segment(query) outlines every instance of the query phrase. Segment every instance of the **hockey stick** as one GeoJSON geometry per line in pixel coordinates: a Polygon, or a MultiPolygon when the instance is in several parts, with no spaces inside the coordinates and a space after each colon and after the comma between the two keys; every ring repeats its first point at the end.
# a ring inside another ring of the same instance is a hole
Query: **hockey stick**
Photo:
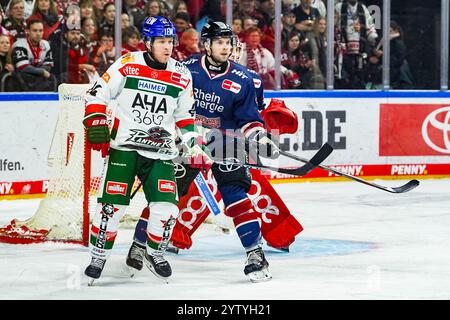
{"type": "Polygon", "coordinates": [[[345,173],[330,167],[322,165],[318,165],[317,167],[333,173],[337,175],[343,176],[357,182],[359,182],[378,189],[392,193],[404,193],[409,191],[417,187],[420,183],[418,180],[414,179],[409,181],[405,184],[398,187],[390,187],[384,186],[371,182],[362,179],[355,176],[351,175],[345,173]]]}
{"type": "MultiPolygon", "coordinates": [[[[409,181],[405,184],[398,187],[388,187],[364,180],[355,176],[345,173],[333,168],[324,165],[313,163],[313,159],[309,160],[289,153],[284,151],[280,150],[280,154],[295,160],[305,163],[305,166],[312,165],[311,171],[316,167],[333,173],[337,175],[345,177],[357,182],[362,183],[375,188],[392,193],[402,193],[407,192],[415,188],[420,184],[418,180],[414,179],[409,181]]],[[[259,143],[256,141],[251,141],[251,143],[255,144],[259,143]]],[[[321,149],[326,145],[329,143],[325,143],[321,149]]],[[[330,145],[331,150],[332,152],[332,148],[330,145]]]]}
{"type": "MultiPolygon", "coordinates": [[[[375,188],[392,193],[402,193],[407,192],[415,188],[419,185],[419,181],[414,179],[409,181],[405,184],[398,187],[388,187],[364,180],[355,176],[345,173],[331,167],[319,164],[316,167],[333,173],[337,175],[345,177],[357,182],[362,183],[375,188]]],[[[290,154],[280,150],[280,154],[282,154],[296,160],[303,162],[307,164],[311,161],[308,160],[295,155],[290,154]]]]}

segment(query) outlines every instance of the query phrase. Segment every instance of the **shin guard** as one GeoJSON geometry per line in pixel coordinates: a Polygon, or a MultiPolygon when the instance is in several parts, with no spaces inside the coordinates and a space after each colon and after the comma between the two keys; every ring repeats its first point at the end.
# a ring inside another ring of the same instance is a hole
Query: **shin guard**
{"type": "Polygon", "coordinates": [[[120,220],[124,214],[126,206],[122,205],[117,205],[102,203],[98,203],[96,209],[96,213],[94,216],[91,228],[90,237],[90,252],[92,257],[96,258],[107,259],[109,256],[115,240],[120,220]]]}
{"type": "Polygon", "coordinates": [[[237,232],[241,242],[243,246],[246,250],[250,250],[254,248],[260,244],[261,238],[261,233],[260,224],[257,212],[254,209],[252,202],[248,198],[244,198],[226,207],[225,212],[226,215],[232,218],[237,232]]]}
{"type": "Polygon", "coordinates": [[[149,217],[147,228],[147,247],[148,251],[159,250],[160,245],[163,238],[164,230],[169,231],[169,234],[167,236],[167,242],[170,238],[171,229],[165,228],[167,222],[171,217],[176,218],[178,214],[178,207],[172,203],[166,202],[154,202],[149,204],[149,208],[151,213],[149,217]]]}

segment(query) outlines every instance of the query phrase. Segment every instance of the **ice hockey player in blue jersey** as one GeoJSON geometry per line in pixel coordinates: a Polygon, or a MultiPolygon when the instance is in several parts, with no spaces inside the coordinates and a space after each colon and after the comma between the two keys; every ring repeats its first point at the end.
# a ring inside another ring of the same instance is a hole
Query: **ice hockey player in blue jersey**
{"type": "MultiPolygon", "coordinates": [[[[260,147],[261,153],[268,157],[275,158],[279,156],[279,149],[269,138],[264,128],[264,122],[259,114],[253,78],[249,76],[246,68],[229,60],[233,48],[236,44],[236,39],[229,26],[221,22],[209,22],[203,28],[201,34],[201,40],[205,48],[205,55],[195,56],[185,62],[192,75],[195,99],[196,123],[211,130],[206,139],[207,145],[216,160],[227,158],[237,158],[242,161],[242,155],[246,158],[243,138],[239,144],[234,138],[228,140],[223,131],[228,130],[240,134],[260,147]]],[[[253,282],[266,281],[272,279],[262,248],[260,225],[256,211],[247,195],[251,185],[251,176],[247,168],[240,166],[226,166],[215,163],[211,168],[225,205],[225,214],[232,218],[241,242],[247,253],[247,260],[243,271],[253,282]]],[[[195,177],[199,173],[199,169],[187,168],[187,172],[181,181],[177,181],[177,185],[186,190],[179,190],[179,194],[183,195],[195,177]]],[[[126,263],[131,266],[130,260],[130,253],[126,263]]]]}

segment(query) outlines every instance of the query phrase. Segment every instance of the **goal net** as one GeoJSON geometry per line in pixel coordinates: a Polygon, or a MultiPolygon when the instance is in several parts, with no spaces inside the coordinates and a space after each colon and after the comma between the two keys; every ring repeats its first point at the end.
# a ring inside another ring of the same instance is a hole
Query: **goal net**
{"type": "MultiPolygon", "coordinates": [[[[86,147],[85,130],[82,123],[84,115],[84,95],[91,85],[79,85],[61,84],[58,89],[59,97],[59,115],[48,159],[48,164],[50,168],[50,178],[48,191],[45,198],[41,201],[36,213],[29,219],[25,221],[12,220],[9,226],[0,229],[0,241],[12,243],[28,243],[48,241],[63,241],[87,244],[88,239],[90,215],[94,212],[96,205],[96,195],[100,182],[104,161],[101,157],[99,152],[92,151],[86,147]]],[[[143,192],[137,192],[127,210],[127,214],[123,221],[132,221],[139,217],[141,210],[147,205],[143,192]]],[[[111,105],[108,109],[108,116],[109,120],[113,117],[111,105]]],[[[139,186],[137,181],[135,187],[139,186]]]]}

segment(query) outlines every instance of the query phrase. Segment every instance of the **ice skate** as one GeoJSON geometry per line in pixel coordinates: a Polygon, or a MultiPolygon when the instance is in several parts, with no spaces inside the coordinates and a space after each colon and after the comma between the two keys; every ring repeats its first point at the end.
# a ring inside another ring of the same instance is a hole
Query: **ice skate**
{"type": "Polygon", "coordinates": [[[146,247],[134,241],[131,246],[128,253],[126,260],[126,263],[129,268],[130,266],[131,277],[135,276],[134,275],[134,271],[137,270],[139,271],[142,270],[143,264],[144,256],[146,252],[146,247]]]}
{"type": "Polygon", "coordinates": [[[88,278],[88,286],[92,286],[94,281],[94,280],[99,278],[105,265],[106,259],[96,258],[93,257],[90,264],[85,270],[85,274],[88,278]]]}
{"type": "Polygon", "coordinates": [[[148,269],[159,278],[163,280],[167,283],[168,283],[167,279],[171,276],[172,272],[171,268],[168,262],[165,260],[163,255],[161,251],[154,251],[154,252],[150,254],[146,253],[145,252],[144,261],[148,269]]]}
{"type": "Polygon", "coordinates": [[[272,277],[268,269],[269,264],[265,258],[262,248],[259,247],[255,249],[247,252],[247,259],[246,264],[244,270],[245,275],[249,277],[252,282],[261,282],[270,280],[272,277]]]}

